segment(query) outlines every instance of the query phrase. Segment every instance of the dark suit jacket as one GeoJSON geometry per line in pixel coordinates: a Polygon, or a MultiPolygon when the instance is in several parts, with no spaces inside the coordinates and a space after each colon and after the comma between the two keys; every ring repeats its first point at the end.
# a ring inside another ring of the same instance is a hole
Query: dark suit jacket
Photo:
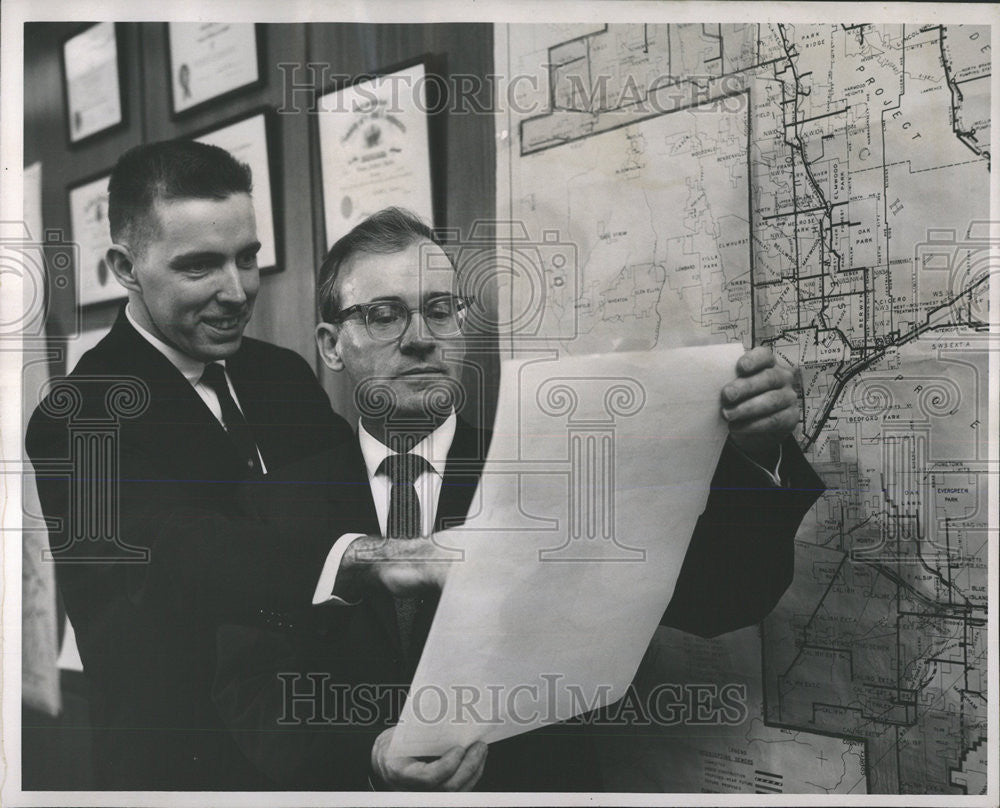
{"type": "MultiPolygon", "coordinates": [[[[413,670],[404,663],[392,597],[385,592],[369,594],[361,605],[258,609],[220,629],[215,697],[244,752],[268,775],[275,788],[368,790],[370,751],[377,735],[398,718],[398,709],[413,670]],[[378,689],[361,697],[335,689],[361,683],[378,689]]],[[[347,532],[380,533],[363,456],[355,436],[348,451],[322,452],[275,471],[263,486],[246,488],[245,509],[259,520],[259,529],[276,533],[285,547],[303,544],[329,549],[334,539],[347,532]]],[[[436,530],[462,524],[475,494],[491,434],[473,429],[460,419],[448,458],[435,518],[436,530]]],[[[438,598],[429,596],[421,603],[415,619],[414,634],[426,636],[438,598]]]]}
{"type": "MultiPolygon", "coordinates": [[[[230,514],[245,473],[222,427],[176,368],[129,325],[123,309],[109,334],[80,360],[76,368],[33,413],[26,439],[50,533],[59,585],[72,621],[93,698],[94,752],[100,788],[171,789],[255,788],[265,784],[223,728],[209,695],[215,662],[215,627],[220,620],[259,596],[268,603],[294,604],[312,592],[324,553],[291,555],[265,535],[236,535],[210,529],[212,521],[230,514]],[[100,438],[111,408],[129,409],[113,392],[118,381],[148,397],[148,407],[136,416],[118,418],[117,452],[112,463],[88,469],[81,464],[80,441],[100,438]],[[120,542],[148,551],[148,561],[135,564],[120,542]],[[100,490],[118,486],[118,502],[105,506],[100,490]],[[71,494],[72,480],[91,484],[71,494]]],[[[323,448],[334,454],[337,442],[353,441],[353,432],[334,412],[308,365],[296,353],[248,338],[226,364],[242,408],[269,471],[323,448]]]]}
{"type": "MultiPolygon", "coordinates": [[[[355,607],[325,606],[293,614],[264,610],[257,625],[229,625],[220,629],[215,698],[246,754],[282,788],[367,790],[371,746],[378,733],[395,722],[413,671],[402,662],[392,599],[374,594],[355,607]]],[[[708,505],[696,529],[663,624],[709,636],[759,622],[773,607],[792,579],[793,538],[802,517],[824,488],[792,440],[787,441],[782,471],[790,486],[776,489],[736,449],[726,446],[714,477],[708,505]]],[[[379,532],[363,458],[356,444],[353,454],[320,454],[278,472],[273,479],[283,482],[255,495],[253,505],[263,523],[284,534],[286,543],[351,532],[379,532]]],[[[479,791],[593,791],[601,789],[596,756],[586,728],[563,723],[491,745],[479,791]]],[[[448,461],[437,513],[437,529],[462,523],[473,498],[490,437],[460,422],[448,461]]],[[[416,621],[417,636],[426,635],[437,601],[426,599],[416,621]]]]}

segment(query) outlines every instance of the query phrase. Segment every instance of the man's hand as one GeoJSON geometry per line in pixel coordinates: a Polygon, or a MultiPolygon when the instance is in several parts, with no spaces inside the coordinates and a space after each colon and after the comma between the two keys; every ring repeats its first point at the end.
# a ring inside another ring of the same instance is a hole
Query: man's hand
{"type": "Polygon", "coordinates": [[[380,734],[373,745],[371,756],[372,769],[380,780],[394,790],[422,791],[427,790],[456,791],[470,791],[483,774],[487,755],[487,745],[478,741],[465,748],[458,746],[452,748],[444,755],[430,762],[410,757],[388,757],[387,754],[394,728],[389,728],[380,734]]]}
{"type": "Polygon", "coordinates": [[[722,388],[722,415],[729,423],[730,437],[738,447],[762,465],[768,466],[776,463],[778,447],[787,436],[791,434],[799,419],[798,397],[794,388],[795,375],[792,370],[776,366],[774,355],[770,348],[758,347],[744,354],[736,364],[737,377],[722,388]]]}
{"type": "Polygon", "coordinates": [[[455,560],[455,551],[443,547],[436,542],[433,536],[409,539],[389,539],[373,536],[367,536],[354,541],[343,557],[337,576],[335,594],[349,600],[364,596],[365,591],[375,587],[380,587],[396,597],[413,597],[440,590],[443,586],[451,562],[455,560]]]}

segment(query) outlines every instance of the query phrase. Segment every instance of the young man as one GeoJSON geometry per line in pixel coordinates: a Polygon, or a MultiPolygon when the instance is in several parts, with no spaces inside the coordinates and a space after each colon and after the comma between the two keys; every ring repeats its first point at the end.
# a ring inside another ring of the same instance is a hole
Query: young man
{"type": "MultiPolygon", "coordinates": [[[[362,789],[368,774],[374,787],[410,790],[600,790],[596,760],[584,728],[561,725],[518,736],[490,747],[478,742],[431,761],[387,756],[397,704],[371,704],[370,688],[405,691],[430,624],[446,569],[431,533],[465,519],[491,436],[462,422],[451,404],[462,399],[459,378],[464,356],[467,301],[459,294],[454,269],[426,226],[404,211],[389,208],[369,218],[335,244],[322,265],[318,297],[322,315],[316,338],[325,364],[349,378],[361,413],[355,454],[318,454],[282,472],[292,485],[274,486],[260,506],[264,515],[288,540],[342,523],[345,532],[330,552],[314,597],[325,619],[317,633],[302,625],[291,631],[222,630],[217,698],[250,758],[286,787],[362,789]]],[[[770,351],[757,349],[741,357],[736,376],[722,391],[723,414],[731,423],[731,434],[663,623],[709,636],[758,622],[774,605],[791,581],[794,531],[823,487],[789,436],[797,420],[791,373],[775,367],[770,351]]]]}
{"type": "Polygon", "coordinates": [[[106,261],[129,296],[108,336],[84,356],[66,380],[59,380],[31,418],[26,442],[37,476],[44,513],[53,523],[50,540],[60,586],[76,635],[91,693],[96,784],[105,789],[249,789],[267,786],[227,734],[210,699],[217,621],[247,608],[259,597],[273,603],[309,601],[328,546],[311,555],[300,544],[298,556],[274,545],[266,534],[233,536],[208,529],[211,518],[234,512],[240,483],[263,480],[271,469],[354,438],[348,426],[333,413],[309,366],[296,353],[243,336],[260,286],[250,170],[220,148],[181,140],[138,146],[121,156],[109,181],[109,213],[112,241],[106,261]]]}

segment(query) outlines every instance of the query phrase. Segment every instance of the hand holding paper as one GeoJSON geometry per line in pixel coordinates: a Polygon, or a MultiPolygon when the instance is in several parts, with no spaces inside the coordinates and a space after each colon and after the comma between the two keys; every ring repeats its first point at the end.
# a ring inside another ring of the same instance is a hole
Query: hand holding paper
{"type": "Polygon", "coordinates": [[[480,485],[481,508],[462,528],[435,534],[437,542],[461,550],[464,558],[451,569],[389,755],[440,755],[453,746],[496,741],[611,703],[622,696],[670,599],[695,524],[706,503],[711,476],[727,434],[719,410],[719,394],[742,350],[738,344],[671,351],[508,362],[503,367],[504,388],[489,456],[480,485]]]}
{"type": "Polygon", "coordinates": [[[798,396],[794,388],[795,374],[792,370],[777,366],[773,352],[768,347],[758,347],[744,354],[737,363],[738,378],[726,384],[722,391],[723,415],[729,423],[730,435],[738,447],[759,462],[773,464],[773,457],[779,445],[793,430],[799,421],[798,396]]]}
{"type": "Polygon", "coordinates": [[[371,757],[372,769],[381,782],[394,790],[410,790],[470,791],[476,784],[484,772],[488,748],[485,743],[477,742],[466,748],[459,746],[453,747],[440,757],[430,761],[409,757],[392,757],[387,752],[396,728],[389,728],[380,734],[374,744],[371,757]]]}

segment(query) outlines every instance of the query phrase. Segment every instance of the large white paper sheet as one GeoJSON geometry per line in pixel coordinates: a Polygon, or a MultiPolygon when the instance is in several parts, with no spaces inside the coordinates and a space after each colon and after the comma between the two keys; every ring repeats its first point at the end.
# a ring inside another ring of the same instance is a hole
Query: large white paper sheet
{"type": "Polygon", "coordinates": [[[710,480],[727,434],[719,410],[720,388],[732,377],[743,346],[736,344],[665,351],[506,361],[495,431],[477,498],[478,509],[465,526],[436,534],[456,555],[390,751],[391,755],[439,755],[454,745],[496,741],[612,703],[623,695],[670,599],[696,522],[706,503],[710,480]]]}

